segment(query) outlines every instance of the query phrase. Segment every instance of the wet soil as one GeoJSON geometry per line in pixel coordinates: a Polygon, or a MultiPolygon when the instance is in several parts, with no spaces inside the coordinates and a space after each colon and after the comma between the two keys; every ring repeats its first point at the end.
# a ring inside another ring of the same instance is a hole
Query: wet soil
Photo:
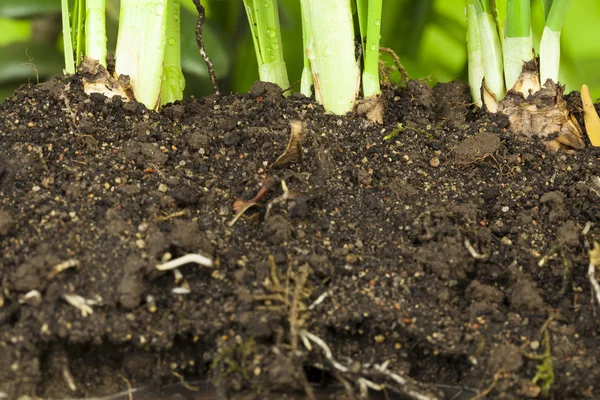
{"type": "MultiPolygon", "coordinates": [[[[0,107],[0,398],[31,396],[52,399],[105,396],[144,386],[149,388],[194,381],[212,382],[210,390],[194,392],[191,382],[175,386],[195,399],[238,398],[348,398],[369,386],[386,385],[390,398],[503,398],[591,399],[600,397],[600,314],[587,277],[589,247],[600,238],[600,151],[590,147],[572,154],[546,152],[542,143],[522,143],[507,130],[507,119],[472,109],[467,88],[459,83],[440,84],[432,89],[414,80],[401,90],[386,92],[387,109],[382,127],[356,117],[331,116],[302,95],[284,99],[276,88],[258,83],[248,94],[187,100],[154,113],[135,103],[82,94],[80,79],[74,77],[20,89],[0,107]],[[193,252],[213,259],[212,268],[188,263],[175,271],[158,271],[155,266],[193,252]],[[293,119],[306,123],[296,156],[272,165],[287,149],[293,119]],[[236,220],[236,212],[245,204],[249,206],[236,220]]],[[[572,111],[582,121],[579,96],[567,97],[572,111]]]]}

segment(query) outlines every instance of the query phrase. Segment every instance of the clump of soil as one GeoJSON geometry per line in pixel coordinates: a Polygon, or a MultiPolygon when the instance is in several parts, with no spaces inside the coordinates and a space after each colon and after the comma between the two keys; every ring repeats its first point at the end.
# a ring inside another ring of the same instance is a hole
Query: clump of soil
{"type": "MultiPolygon", "coordinates": [[[[78,76],[19,89],[0,109],[0,391],[8,400],[24,395],[53,399],[108,395],[141,386],[158,387],[183,381],[211,381],[216,390],[189,398],[304,398],[310,392],[317,398],[347,398],[346,390],[359,392],[367,380],[404,393],[403,398],[471,398],[478,392],[491,398],[520,399],[549,395],[556,399],[595,398],[599,396],[600,317],[587,278],[589,245],[600,238],[599,150],[588,148],[571,155],[546,152],[542,143],[523,143],[507,131],[508,119],[471,109],[467,87],[458,83],[440,84],[432,89],[415,80],[398,92],[386,92],[387,108],[381,127],[359,118],[331,116],[303,96],[284,99],[275,87],[259,83],[247,94],[186,100],[155,113],[134,102],[83,94],[78,76]],[[174,271],[157,271],[158,263],[195,252],[214,259],[213,268],[187,264],[174,271]],[[289,146],[291,120],[306,124],[297,159],[271,166],[289,146]],[[249,205],[236,221],[234,203],[249,205]]],[[[581,120],[580,101],[575,95],[567,99],[571,112],[581,120]]]]}

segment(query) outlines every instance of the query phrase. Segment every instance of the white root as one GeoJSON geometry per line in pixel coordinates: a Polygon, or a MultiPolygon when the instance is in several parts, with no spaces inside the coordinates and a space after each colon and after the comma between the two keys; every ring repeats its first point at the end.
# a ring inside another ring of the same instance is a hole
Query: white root
{"type": "Polygon", "coordinates": [[[472,245],[468,239],[464,239],[464,244],[470,255],[474,258],[478,260],[486,260],[489,256],[485,254],[479,254],[472,245]]]}
{"type": "MultiPolygon", "coordinates": [[[[415,400],[438,400],[438,397],[425,394],[407,386],[412,386],[411,382],[407,379],[394,373],[387,371],[388,361],[380,365],[374,365],[374,370],[380,374],[398,384],[403,390],[403,394],[409,398],[415,400]]],[[[305,330],[301,330],[299,333],[301,339],[307,349],[312,352],[312,347],[311,342],[320,347],[323,352],[325,357],[333,368],[342,373],[352,373],[349,369],[334,359],[330,348],[321,338],[305,330]]],[[[362,395],[368,387],[369,388],[378,391],[386,390],[387,386],[383,383],[376,383],[361,376],[357,378],[357,382],[362,395]]],[[[347,361],[352,364],[352,359],[347,361]]]]}
{"type": "Polygon", "coordinates": [[[189,263],[194,263],[202,266],[209,267],[213,267],[213,261],[209,258],[199,254],[188,254],[183,256],[176,259],[171,260],[162,264],[157,264],[156,269],[163,271],[174,269],[189,263]]]}
{"type": "Polygon", "coordinates": [[[600,285],[596,279],[595,275],[595,271],[596,267],[593,263],[590,263],[588,269],[588,278],[590,282],[593,291],[596,297],[596,299],[599,305],[600,305],[600,285]]]}
{"type": "Polygon", "coordinates": [[[74,294],[64,294],[63,297],[69,304],[80,310],[83,317],[87,317],[89,315],[93,314],[93,310],[89,304],[97,303],[92,300],[87,300],[81,296],[74,294]]]}

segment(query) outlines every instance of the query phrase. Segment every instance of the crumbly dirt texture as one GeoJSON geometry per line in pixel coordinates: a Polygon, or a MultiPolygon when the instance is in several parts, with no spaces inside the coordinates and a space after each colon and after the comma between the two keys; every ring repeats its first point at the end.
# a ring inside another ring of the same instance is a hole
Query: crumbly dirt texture
{"type": "MultiPolygon", "coordinates": [[[[192,399],[350,398],[369,382],[388,384],[388,398],[411,398],[393,392],[389,377],[394,374],[431,399],[469,398],[520,399],[528,398],[581,399],[600,398],[600,313],[587,278],[589,246],[600,239],[600,151],[590,147],[572,154],[546,152],[542,143],[523,142],[507,130],[508,119],[471,108],[467,86],[455,82],[431,87],[412,80],[403,89],[385,92],[386,109],[383,126],[359,118],[326,115],[321,107],[298,95],[285,100],[277,88],[258,82],[248,94],[187,100],[154,113],[136,103],[83,94],[78,76],[19,89],[0,108],[0,393],[8,400],[30,395],[53,399],[105,396],[138,387],[155,388],[174,385],[192,399]],[[157,271],[157,264],[191,253],[201,254],[214,260],[212,268],[189,263],[174,271],[157,271]],[[301,139],[290,143],[292,120],[305,122],[301,139]],[[205,382],[197,393],[179,382],[205,382]],[[295,153],[273,165],[288,147],[295,153]],[[319,337],[331,352],[331,356],[311,338],[319,337]]],[[[582,122],[579,95],[566,97],[570,110],[582,122]]]]}

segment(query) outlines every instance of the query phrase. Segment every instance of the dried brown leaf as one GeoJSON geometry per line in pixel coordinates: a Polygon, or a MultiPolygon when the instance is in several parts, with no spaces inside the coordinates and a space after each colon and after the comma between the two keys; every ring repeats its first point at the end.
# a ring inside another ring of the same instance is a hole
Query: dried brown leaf
{"type": "Polygon", "coordinates": [[[292,120],[290,123],[291,130],[290,139],[286,149],[282,155],[274,162],[269,166],[271,168],[292,163],[301,162],[301,145],[305,137],[307,129],[305,121],[292,120]]]}
{"type": "Polygon", "coordinates": [[[250,201],[246,201],[242,199],[237,199],[234,203],[233,207],[236,212],[236,214],[234,217],[228,224],[229,227],[233,226],[242,215],[250,208],[258,205],[257,203],[250,201]]]}

